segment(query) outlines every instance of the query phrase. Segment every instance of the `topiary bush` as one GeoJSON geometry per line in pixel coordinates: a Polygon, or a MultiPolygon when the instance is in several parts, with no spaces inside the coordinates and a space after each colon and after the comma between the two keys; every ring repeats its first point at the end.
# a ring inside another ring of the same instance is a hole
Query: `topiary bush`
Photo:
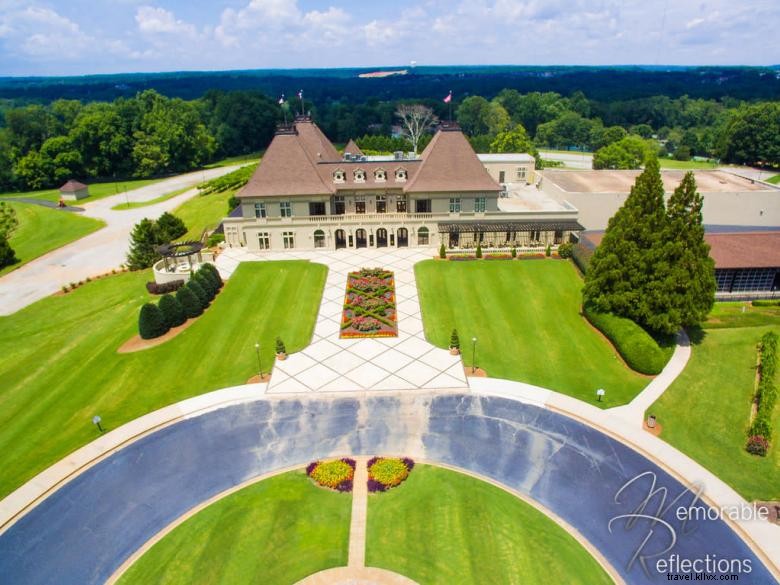
{"type": "Polygon", "coordinates": [[[307,475],[319,485],[328,488],[343,492],[351,492],[353,487],[354,473],[356,465],[355,460],[348,458],[342,458],[342,459],[330,461],[318,461],[310,463],[306,469],[307,475]]]}
{"type": "Polygon", "coordinates": [[[446,259],[446,248],[444,243],[442,242],[439,249],[439,257],[442,259],[446,259]]]}
{"type": "Polygon", "coordinates": [[[460,346],[459,337],[456,329],[453,329],[451,334],[449,347],[452,348],[456,349],[460,349],[460,346]]]}
{"type": "Polygon", "coordinates": [[[286,354],[286,348],[284,343],[280,337],[277,337],[275,342],[276,354],[286,354]]]}
{"type": "Polygon", "coordinates": [[[223,282],[218,270],[212,263],[206,263],[201,266],[200,270],[201,270],[211,275],[214,280],[217,284],[219,289],[223,286],[223,282]]]}
{"type": "Polygon", "coordinates": [[[573,253],[573,249],[574,245],[571,243],[566,242],[559,245],[558,248],[558,255],[564,259],[571,258],[573,253]]]}
{"type": "Polygon", "coordinates": [[[218,289],[216,285],[212,279],[203,272],[198,271],[193,275],[191,280],[198,283],[204,290],[207,293],[209,302],[213,300],[216,295],[218,289]]]}
{"type": "Polygon", "coordinates": [[[381,492],[399,485],[407,479],[414,466],[414,462],[409,458],[395,458],[373,457],[367,463],[368,473],[369,477],[367,486],[370,492],[381,492]]]}
{"type": "Polygon", "coordinates": [[[516,258],[517,256],[517,248],[513,246],[511,249],[511,256],[512,258],[516,258]]]}
{"type": "Polygon", "coordinates": [[[176,298],[184,309],[185,313],[188,318],[193,318],[197,317],[203,313],[203,305],[199,299],[190,287],[184,286],[177,291],[176,298]]]}
{"type": "Polygon", "coordinates": [[[546,257],[550,257],[552,253],[552,250],[550,245],[548,244],[545,249],[545,255],[546,257]]]}
{"type": "Polygon", "coordinates": [[[476,258],[482,258],[482,252],[481,243],[477,245],[476,251],[476,255],[475,253],[476,258]]]}
{"type": "Polygon", "coordinates": [[[172,294],[166,294],[161,297],[158,305],[166,324],[170,328],[181,325],[186,322],[187,316],[184,309],[179,301],[172,294]]]}
{"type": "Polygon", "coordinates": [[[138,324],[139,334],[142,339],[153,339],[165,334],[169,329],[161,312],[157,305],[150,303],[146,303],[141,308],[139,315],[139,320],[138,324]]]}
{"type": "Polygon", "coordinates": [[[660,347],[656,341],[641,327],[629,319],[606,313],[599,313],[588,307],[583,307],[583,313],[590,323],[604,334],[612,343],[628,365],[634,370],[643,374],[656,375],[662,371],[671,356],[671,352],[660,347]]]}
{"type": "Polygon", "coordinates": [[[758,435],[754,435],[749,437],[746,447],[746,451],[751,454],[759,456],[766,456],[769,447],[769,443],[765,437],[758,435]]]}
{"type": "Polygon", "coordinates": [[[151,281],[146,283],[146,289],[150,294],[159,295],[175,292],[184,285],[184,280],[175,280],[164,283],[158,283],[151,281]]]}
{"type": "Polygon", "coordinates": [[[211,297],[195,278],[191,278],[185,286],[185,287],[190,289],[196,296],[200,302],[203,309],[207,308],[210,303],[211,297]]]}

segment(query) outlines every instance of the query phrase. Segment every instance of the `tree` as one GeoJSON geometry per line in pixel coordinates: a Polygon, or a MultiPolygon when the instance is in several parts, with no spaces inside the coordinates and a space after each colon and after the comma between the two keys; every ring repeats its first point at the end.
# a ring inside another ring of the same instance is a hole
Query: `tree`
{"type": "Polygon", "coordinates": [[[153,303],[147,303],[142,306],[139,315],[139,321],[138,326],[141,339],[151,339],[159,337],[167,332],[169,328],[165,321],[163,315],[158,306],[153,303]]]}
{"type": "Polygon", "coordinates": [[[664,189],[657,160],[653,158],[648,161],[645,169],[638,177],[625,203],[609,221],[603,240],[593,255],[585,279],[583,299],[585,305],[603,313],[612,313],[628,318],[645,327],[657,322],[658,307],[655,301],[657,297],[651,289],[653,280],[662,280],[670,276],[664,253],[664,236],[667,232],[667,218],[664,207],[664,189]]]}
{"type": "Polygon", "coordinates": [[[203,313],[203,306],[194,292],[186,286],[182,286],[176,293],[176,299],[181,305],[184,310],[187,317],[190,318],[195,318],[203,313]]]}
{"type": "Polygon", "coordinates": [[[488,134],[489,130],[487,120],[490,104],[486,99],[480,96],[470,96],[462,101],[456,111],[456,118],[464,133],[470,136],[475,136],[488,134]]]}
{"type": "Polygon", "coordinates": [[[214,298],[216,296],[217,288],[213,281],[200,270],[192,276],[191,281],[196,283],[202,287],[206,294],[209,302],[210,303],[214,298]]]}
{"type": "Polygon", "coordinates": [[[757,164],[780,164],[780,102],[757,104],[740,108],[733,116],[731,120],[725,128],[721,140],[721,151],[722,157],[729,162],[752,165],[757,164]]]}
{"type": "Polygon", "coordinates": [[[135,225],[131,233],[131,238],[130,249],[127,255],[127,265],[130,270],[136,270],[148,268],[161,257],[154,248],[160,243],[158,230],[155,222],[147,218],[143,218],[139,223],[135,225]]]}
{"type": "Polygon", "coordinates": [[[201,285],[195,278],[190,278],[185,287],[189,288],[196,296],[200,303],[203,309],[208,307],[211,299],[209,294],[201,285]]]}
{"type": "Polygon", "coordinates": [[[171,328],[181,325],[188,319],[184,309],[179,301],[172,294],[166,294],[161,297],[158,305],[167,326],[171,328]]]}
{"type": "Polygon", "coordinates": [[[673,273],[668,282],[670,290],[663,291],[666,299],[672,302],[679,317],[675,321],[667,324],[666,331],[671,332],[676,330],[681,326],[688,327],[697,325],[706,319],[713,306],[716,287],[714,267],[714,262],[709,253],[710,249],[704,238],[705,231],[702,222],[703,198],[697,190],[694,173],[689,171],[670,197],[667,207],[668,226],[666,235],[666,260],[673,273]]]}
{"type": "Polygon", "coordinates": [[[425,133],[438,121],[431,108],[418,104],[403,104],[398,106],[396,111],[396,115],[401,121],[403,129],[403,135],[411,142],[415,155],[418,151],[418,145],[421,137],[425,133]]]}
{"type": "Polygon", "coordinates": [[[16,258],[15,253],[10,244],[4,231],[0,231],[0,269],[14,264],[20,261],[16,258]]]}
{"type": "Polygon", "coordinates": [[[592,148],[596,150],[619,141],[626,137],[628,134],[625,129],[620,126],[612,126],[608,127],[598,126],[591,133],[590,143],[592,148]]]}
{"type": "Polygon", "coordinates": [[[157,219],[156,223],[158,235],[158,243],[169,243],[174,241],[187,233],[187,228],[182,219],[166,211],[157,219]]]}
{"type": "Polygon", "coordinates": [[[517,124],[511,129],[499,133],[490,145],[490,152],[495,153],[528,153],[534,155],[536,154],[536,150],[525,129],[521,124],[517,124]]]}
{"type": "Polygon", "coordinates": [[[608,145],[601,148],[594,153],[592,165],[594,169],[638,169],[652,153],[652,148],[648,141],[634,135],[630,135],[616,142],[608,145]]]}
{"type": "Polygon", "coordinates": [[[591,132],[596,123],[574,112],[569,111],[564,113],[554,120],[540,125],[537,129],[536,139],[537,143],[553,147],[589,147],[591,132]]]}
{"type": "Polygon", "coordinates": [[[201,267],[201,269],[211,274],[213,278],[217,284],[218,288],[220,288],[224,285],[218,270],[213,264],[209,263],[204,263],[201,267]]]}

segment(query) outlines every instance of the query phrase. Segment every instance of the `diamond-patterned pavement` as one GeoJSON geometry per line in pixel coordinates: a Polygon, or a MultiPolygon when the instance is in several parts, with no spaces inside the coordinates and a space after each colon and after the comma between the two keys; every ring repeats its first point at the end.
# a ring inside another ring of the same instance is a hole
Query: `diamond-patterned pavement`
{"type": "Polygon", "coordinates": [[[422,388],[468,388],[459,356],[451,356],[448,351],[435,347],[425,340],[413,268],[415,263],[431,257],[431,251],[403,249],[275,252],[271,253],[255,253],[242,249],[227,249],[217,258],[217,266],[224,277],[228,278],[241,262],[286,259],[303,259],[328,265],[329,271],[311,344],[301,351],[288,356],[287,360],[277,361],[268,388],[267,393],[324,392],[370,390],[412,390],[422,388]],[[399,333],[395,338],[339,339],[341,313],[348,272],[375,265],[394,271],[399,333]]]}

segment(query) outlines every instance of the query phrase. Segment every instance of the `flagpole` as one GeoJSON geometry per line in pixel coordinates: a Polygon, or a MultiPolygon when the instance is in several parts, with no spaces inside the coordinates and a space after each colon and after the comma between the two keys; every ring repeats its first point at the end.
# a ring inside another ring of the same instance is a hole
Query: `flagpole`
{"type": "Polygon", "coordinates": [[[451,124],[452,120],[452,90],[450,90],[449,95],[450,99],[448,103],[449,107],[449,121],[451,124]]]}
{"type": "Polygon", "coordinates": [[[285,127],[288,124],[286,114],[287,109],[285,107],[284,93],[283,95],[282,93],[279,103],[282,110],[283,111],[284,121],[285,127]]]}

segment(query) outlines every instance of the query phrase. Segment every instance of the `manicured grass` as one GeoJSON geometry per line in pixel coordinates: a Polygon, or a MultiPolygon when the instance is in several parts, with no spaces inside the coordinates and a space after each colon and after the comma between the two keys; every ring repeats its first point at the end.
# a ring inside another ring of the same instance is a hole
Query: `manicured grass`
{"type": "Polygon", "coordinates": [[[674,169],[685,170],[708,169],[714,169],[718,167],[718,163],[707,161],[679,161],[674,159],[660,158],[658,160],[661,169],[674,169]]]}
{"type": "Polygon", "coordinates": [[[780,326],[780,306],[764,307],[754,306],[749,302],[717,302],[704,325],[705,329],[716,329],[740,327],[754,327],[771,325],[780,326]]]}
{"type": "Polygon", "coordinates": [[[171,192],[150,200],[137,202],[121,203],[116,205],[111,208],[113,210],[127,210],[150,206],[155,204],[160,203],[179,195],[194,188],[195,187],[186,187],[171,192]]]}
{"type": "Polygon", "coordinates": [[[91,233],[103,227],[105,223],[96,219],[84,217],[75,213],[28,204],[6,201],[6,203],[15,209],[18,223],[11,236],[9,242],[20,262],[10,266],[0,269],[0,276],[20,267],[34,259],[91,233]]]}
{"type": "MultiPolygon", "coordinates": [[[[162,178],[145,179],[98,183],[92,183],[86,182],[89,186],[89,197],[76,201],[67,201],[69,205],[77,206],[81,203],[93,201],[156,183],[164,179],[162,178]]],[[[0,197],[20,197],[42,199],[57,202],[60,198],[60,193],[58,189],[23,192],[9,192],[0,194],[0,197]]]]}
{"type": "Polygon", "coordinates": [[[437,346],[447,347],[452,329],[458,328],[464,364],[471,366],[472,336],[477,338],[477,365],[485,369],[489,376],[520,381],[556,390],[605,408],[628,402],[651,380],[632,371],[622,363],[614,349],[580,314],[582,281],[569,261],[550,260],[447,262],[430,260],[419,263],[415,267],[426,338],[437,346]],[[594,399],[597,388],[606,389],[605,401],[600,403],[594,399]]]}
{"type": "Polygon", "coordinates": [[[258,371],[254,343],[261,343],[263,368],[268,369],[273,362],[275,336],[281,336],[290,352],[298,351],[310,342],[327,271],[322,265],[299,261],[242,263],[212,305],[192,326],[173,339],[157,347],[130,354],[116,354],[117,348],[136,333],[139,307],[150,299],[143,284],[151,278],[150,272],[129,273],[93,281],[68,294],[46,298],[10,316],[0,318],[0,473],[0,498],[80,446],[96,438],[92,415],[101,414],[105,428],[112,428],[165,405],[212,390],[243,383],[258,371]]]}
{"type": "Polygon", "coordinates": [[[772,184],[780,184],[780,174],[778,174],[766,179],[766,182],[768,182],[772,184]]]}
{"type": "MultiPolygon", "coordinates": [[[[753,396],[756,360],[756,345],[764,333],[770,330],[780,333],[780,325],[767,327],[738,327],[730,329],[704,329],[703,339],[694,344],[691,359],[683,372],[647,412],[656,415],[663,428],[661,438],[688,455],[722,479],[748,500],[780,500],[780,436],[775,432],[774,442],[766,458],[753,456],[745,451],[751,404],[753,396]]],[[[780,409],[776,409],[774,423],[776,429],[780,428],[780,409]]]]}
{"type": "Polygon", "coordinates": [[[184,221],[189,230],[181,239],[200,239],[203,229],[215,229],[228,214],[228,200],[236,191],[227,191],[225,192],[193,197],[174,210],[173,213],[184,221]]]}
{"type": "Polygon", "coordinates": [[[287,585],[319,571],[347,564],[351,506],[351,496],[316,487],[301,470],[278,475],[247,487],[209,506],[177,527],[136,561],[119,581],[121,585],[245,583],[255,583],[287,585]]]}
{"type": "Polygon", "coordinates": [[[537,509],[502,489],[472,477],[437,467],[417,465],[404,484],[387,492],[369,495],[367,526],[367,565],[392,570],[425,585],[506,583],[539,584],[557,583],[594,585],[613,582],[595,559],[567,532],[537,509]]]}

